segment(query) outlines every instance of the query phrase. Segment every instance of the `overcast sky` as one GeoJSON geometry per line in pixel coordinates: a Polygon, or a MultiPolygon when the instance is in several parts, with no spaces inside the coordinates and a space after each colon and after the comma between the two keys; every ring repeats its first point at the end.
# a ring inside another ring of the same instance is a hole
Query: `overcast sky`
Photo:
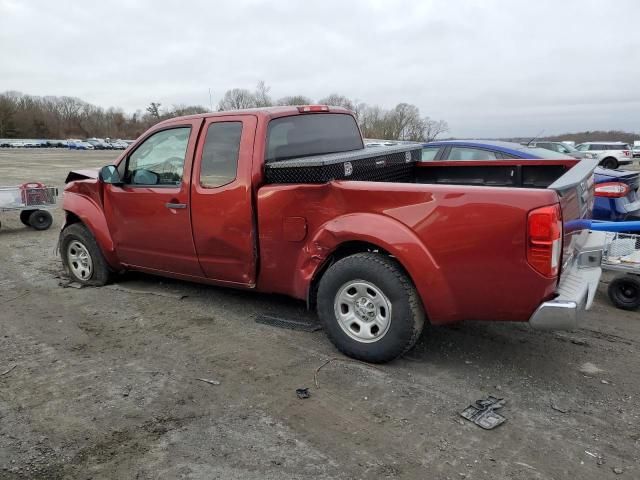
{"type": "Polygon", "coordinates": [[[295,1],[274,0],[194,1],[74,1],[0,0],[0,91],[15,90],[30,94],[76,96],[100,106],[119,106],[130,112],[144,108],[148,103],[209,105],[208,88],[212,89],[214,106],[227,89],[238,87],[253,89],[259,80],[266,80],[274,98],[301,93],[315,99],[333,92],[388,108],[402,101],[417,105],[424,115],[448,121],[451,134],[460,137],[499,137],[600,129],[640,130],[640,0],[474,1],[353,1],[349,0],[295,1]]]}

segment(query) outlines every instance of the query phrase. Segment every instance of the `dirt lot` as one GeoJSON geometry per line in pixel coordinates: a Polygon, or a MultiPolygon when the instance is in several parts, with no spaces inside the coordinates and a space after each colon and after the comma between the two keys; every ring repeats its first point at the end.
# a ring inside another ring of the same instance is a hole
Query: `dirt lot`
{"type": "MultiPolygon", "coordinates": [[[[54,247],[62,217],[58,210],[54,227],[42,233],[23,227],[15,214],[1,214],[0,244],[0,478],[281,479],[291,478],[570,479],[640,478],[640,313],[613,309],[602,289],[581,330],[561,333],[531,331],[527,326],[468,323],[451,328],[430,328],[406,358],[376,368],[345,361],[332,361],[318,373],[319,389],[314,384],[314,371],[332,356],[342,359],[320,330],[311,334],[255,324],[256,314],[270,312],[293,318],[308,316],[302,305],[289,300],[131,274],[110,287],[77,289],[60,287],[63,275],[54,247]],[[506,398],[506,424],[488,432],[459,418],[458,413],[473,401],[489,394],[506,398]],[[300,387],[311,387],[311,398],[299,401],[294,390],[300,387]],[[204,383],[197,378],[216,379],[220,385],[204,383]]],[[[61,186],[68,169],[104,165],[114,153],[31,150],[0,150],[0,185],[39,180],[61,186]]]]}

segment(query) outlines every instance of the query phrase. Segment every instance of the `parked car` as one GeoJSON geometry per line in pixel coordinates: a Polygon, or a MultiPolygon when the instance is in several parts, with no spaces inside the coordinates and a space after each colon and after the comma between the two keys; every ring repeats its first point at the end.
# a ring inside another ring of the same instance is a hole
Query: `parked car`
{"type": "Polygon", "coordinates": [[[112,148],[110,149],[122,150],[126,149],[129,145],[119,140],[106,140],[105,143],[106,143],[112,148]]]}
{"type": "MultiPolygon", "coordinates": [[[[620,171],[601,168],[596,168],[594,177],[596,185],[593,218],[597,220],[610,221],[618,221],[640,219],[640,197],[637,191],[640,186],[640,173],[636,171],[620,171]]],[[[511,158],[532,159],[569,159],[573,157],[538,147],[533,148],[510,142],[475,140],[452,140],[450,141],[435,141],[424,145],[422,156],[423,161],[434,160],[499,160],[511,158]]]]}
{"type": "Polygon", "coordinates": [[[69,149],[82,150],[94,150],[94,147],[90,143],[84,142],[80,140],[73,140],[71,139],[67,141],[68,147],[69,149]]]}
{"type": "Polygon", "coordinates": [[[636,141],[634,141],[633,149],[632,150],[633,158],[640,158],[640,142],[636,141]]]}
{"type": "Polygon", "coordinates": [[[95,139],[88,139],[83,142],[89,143],[88,144],[92,145],[95,150],[103,150],[112,149],[113,147],[105,142],[101,140],[95,139]]]}
{"type": "Polygon", "coordinates": [[[587,152],[582,152],[573,147],[562,142],[540,141],[535,141],[537,142],[532,142],[525,145],[530,147],[537,148],[542,148],[573,157],[578,159],[587,158],[596,158],[595,154],[587,152]]]}
{"type": "Polygon", "coordinates": [[[632,164],[632,155],[630,146],[628,144],[621,142],[585,142],[576,146],[577,150],[594,154],[594,158],[598,158],[602,167],[610,169],[615,169],[622,165],[632,164]]]}
{"type": "Polygon", "coordinates": [[[66,148],[67,146],[66,142],[62,140],[55,140],[51,139],[46,141],[46,146],[49,148],[66,148]]]}
{"type": "Polygon", "coordinates": [[[426,320],[435,325],[471,320],[528,322],[534,328],[575,328],[581,311],[590,305],[600,277],[600,250],[604,240],[602,232],[588,232],[593,196],[592,177],[596,161],[571,159],[540,162],[511,158],[498,167],[493,161],[463,165],[453,179],[450,166],[419,162],[421,145],[365,148],[354,115],[342,107],[299,106],[211,113],[166,120],[151,128],[114,162],[98,171],[72,171],[67,178],[63,203],[66,219],[60,238],[61,259],[70,277],[82,284],[104,285],[115,271],[136,270],[199,282],[288,295],[314,305],[329,337],[344,354],[371,362],[386,362],[406,352],[417,341],[426,320]],[[493,182],[497,171],[511,182],[498,189],[493,182]],[[521,169],[519,178],[509,173],[521,169]]]}

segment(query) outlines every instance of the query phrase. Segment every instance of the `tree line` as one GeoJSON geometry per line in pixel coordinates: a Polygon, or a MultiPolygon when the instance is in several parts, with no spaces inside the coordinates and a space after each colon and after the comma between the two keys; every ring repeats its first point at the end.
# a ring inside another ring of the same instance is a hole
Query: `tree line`
{"type": "MultiPolygon", "coordinates": [[[[112,107],[104,108],[94,105],[75,97],[63,96],[35,96],[13,91],[0,93],[0,138],[62,139],[80,137],[117,138],[134,139],[155,123],[172,117],[209,112],[208,108],[198,105],[175,105],[166,108],[160,102],[152,102],[143,110],[127,113],[121,108],[112,107]]],[[[366,138],[397,140],[430,141],[449,130],[446,121],[434,120],[427,116],[423,116],[415,105],[400,103],[390,110],[379,106],[371,105],[334,93],[316,101],[304,95],[292,95],[273,100],[270,94],[270,88],[261,80],[254,90],[235,88],[226,91],[217,106],[219,111],[286,105],[324,104],[343,107],[353,111],[366,138]]]]}

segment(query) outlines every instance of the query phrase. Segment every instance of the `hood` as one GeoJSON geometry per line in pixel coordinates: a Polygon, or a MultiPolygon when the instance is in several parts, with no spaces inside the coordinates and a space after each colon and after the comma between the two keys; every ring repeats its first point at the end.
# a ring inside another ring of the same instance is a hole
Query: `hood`
{"type": "Polygon", "coordinates": [[[92,179],[97,179],[98,177],[99,169],[84,169],[80,170],[74,170],[70,172],[67,176],[65,180],[65,184],[75,181],[79,180],[92,179]]]}

